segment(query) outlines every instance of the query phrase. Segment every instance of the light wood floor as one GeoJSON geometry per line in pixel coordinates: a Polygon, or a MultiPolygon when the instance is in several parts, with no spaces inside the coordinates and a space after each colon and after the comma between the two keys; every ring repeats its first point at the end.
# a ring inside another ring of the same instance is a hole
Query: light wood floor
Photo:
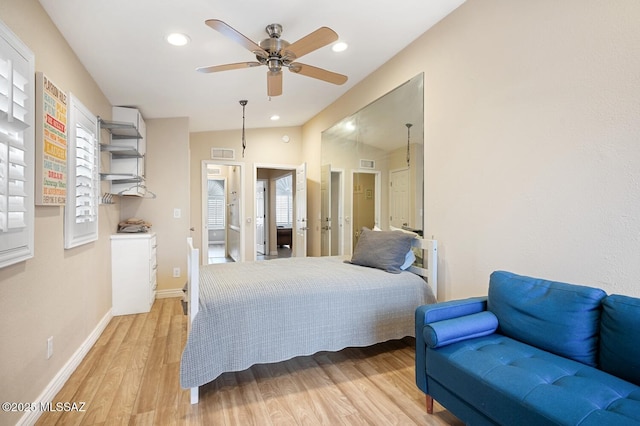
{"type": "Polygon", "coordinates": [[[395,341],[364,348],[350,348],[336,353],[324,352],[279,363],[255,366],[242,372],[224,374],[211,383],[200,388],[200,403],[190,406],[188,391],[179,387],[179,362],[186,338],[187,318],[182,313],[180,299],[158,299],[149,314],[114,317],[96,343],[56,397],[53,402],[86,402],[85,412],[46,412],[38,421],[38,425],[282,425],[445,425],[462,423],[436,403],[433,416],[426,413],[423,395],[414,384],[414,350],[410,342],[395,341]]]}

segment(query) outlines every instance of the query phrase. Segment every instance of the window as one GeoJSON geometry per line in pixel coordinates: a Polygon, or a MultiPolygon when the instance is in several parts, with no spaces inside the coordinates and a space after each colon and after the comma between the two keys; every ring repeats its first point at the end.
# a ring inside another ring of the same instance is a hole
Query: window
{"type": "Polygon", "coordinates": [[[225,217],[225,195],[224,180],[210,179],[208,181],[208,230],[219,230],[224,229],[226,224],[225,217]]]}
{"type": "Polygon", "coordinates": [[[276,225],[288,228],[292,228],[293,212],[293,205],[292,176],[291,174],[276,180],[276,225]]]}
{"type": "Polygon", "coordinates": [[[33,257],[34,233],[34,142],[34,87],[35,83],[34,54],[0,21],[0,267],[20,262],[33,257]]]}
{"type": "Polygon", "coordinates": [[[72,248],[98,239],[98,213],[100,184],[98,167],[99,163],[98,128],[98,119],[75,97],[70,94],[69,101],[67,171],[67,197],[65,207],[65,249],[72,248]]]}

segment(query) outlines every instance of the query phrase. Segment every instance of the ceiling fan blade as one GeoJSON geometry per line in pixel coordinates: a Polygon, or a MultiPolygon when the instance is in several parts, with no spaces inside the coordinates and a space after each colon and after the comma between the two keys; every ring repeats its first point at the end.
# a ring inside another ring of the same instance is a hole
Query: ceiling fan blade
{"type": "Polygon", "coordinates": [[[262,65],[261,63],[257,62],[242,62],[240,63],[234,63],[222,65],[213,66],[209,66],[196,68],[196,71],[203,73],[208,73],[224,71],[237,69],[254,67],[262,65]]]}
{"type": "Polygon", "coordinates": [[[282,71],[272,72],[274,71],[268,71],[267,76],[267,86],[268,96],[273,97],[282,95],[282,82],[283,80],[282,75],[282,71]]]}
{"type": "Polygon", "coordinates": [[[268,57],[267,52],[254,42],[221,20],[213,19],[205,20],[206,25],[219,32],[223,35],[241,45],[256,55],[266,58],[268,57]]]}
{"type": "Polygon", "coordinates": [[[293,43],[284,49],[283,56],[286,56],[291,61],[301,57],[306,54],[325,46],[337,40],[338,38],[338,34],[328,27],[322,27],[313,32],[293,43]]]}
{"type": "Polygon", "coordinates": [[[291,64],[289,68],[291,72],[322,80],[331,83],[338,85],[342,85],[347,81],[348,77],[344,75],[333,72],[320,68],[296,62],[291,64]]]}

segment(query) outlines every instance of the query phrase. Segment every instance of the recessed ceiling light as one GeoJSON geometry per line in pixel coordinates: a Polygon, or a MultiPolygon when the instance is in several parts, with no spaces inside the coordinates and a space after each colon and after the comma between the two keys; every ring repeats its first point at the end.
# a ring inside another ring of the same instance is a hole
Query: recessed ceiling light
{"type": "Polygon", "coordinates": [[[280,116],[276,114],[273,115],[269,118],[273,121],[276,121],[280,119],[280,116]]]}
{"type": "Polygon", "coordinates": [[[167,35],[166,39],[169,44],[176,46],[183,46],[189,43],[190,39],[187,35],[180,33],[172,33],[168,35],[167,35]]]}
{"type": "Polygon", "coordinates": [[[334,44],[333,43],[332,50],[335,52],[341,52],[347,49],[348,48],[348,44],[344,42],[338,42],[334,44]]]}

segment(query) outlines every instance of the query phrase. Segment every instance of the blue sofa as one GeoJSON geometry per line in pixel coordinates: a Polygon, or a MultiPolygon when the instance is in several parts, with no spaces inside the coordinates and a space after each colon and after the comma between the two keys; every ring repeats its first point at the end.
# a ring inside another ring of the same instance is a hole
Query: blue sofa
{"type": "Polygon", "coordinates": [[[488,296],[421,306],[416,311],[416,379],[418,387],[426,394],[427,412],[432,413],[434,399],[467,424],[478,425],[640,425],[640,299],[619,295],[608,295],[600,289],[521,276],[506,271],[495,271],[490,278],[488,296]]]}

